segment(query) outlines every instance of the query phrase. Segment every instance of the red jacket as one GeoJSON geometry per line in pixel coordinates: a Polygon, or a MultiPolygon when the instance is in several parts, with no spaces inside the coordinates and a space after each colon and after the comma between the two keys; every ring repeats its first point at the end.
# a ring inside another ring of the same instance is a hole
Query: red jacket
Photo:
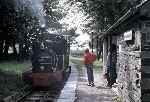
{"type": "Polygon", "coordinates": [[[96,55],[93,53],[88,52],[90,53],[85,53],[84,58],[84,64],[92,64],[96,59],[96,55]]]}

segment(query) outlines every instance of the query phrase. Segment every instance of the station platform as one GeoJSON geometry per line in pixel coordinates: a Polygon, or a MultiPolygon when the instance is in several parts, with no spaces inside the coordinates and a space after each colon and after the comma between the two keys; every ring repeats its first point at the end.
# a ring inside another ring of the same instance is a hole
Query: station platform
{"type": "Polygon", "coordinates": [[[74,102],[76,99],[76,91],[78,79],[78,72],[75,65],[72,63],[71,64],[71,73],[68,79],[68,80],[65,85],[62,91],[61,92],[61,93],[57,101],[58,102],[74,102]]]}
{"type": "Polygon", "coordinates": [[[75,64],[71,64],[71,72],[70,76],[63,89],[61,92],[60,96],[57,101],[58,102],[114,102],[114,99],[116,96],[115,92],[110,88],[106,87],[106,80],[103,78],[102,71],[98,70],[94,71],[95,87],[87,86],[87,79],[86,68],[84,66],[79,70],[77,72],[76,66],[75,64]]]}

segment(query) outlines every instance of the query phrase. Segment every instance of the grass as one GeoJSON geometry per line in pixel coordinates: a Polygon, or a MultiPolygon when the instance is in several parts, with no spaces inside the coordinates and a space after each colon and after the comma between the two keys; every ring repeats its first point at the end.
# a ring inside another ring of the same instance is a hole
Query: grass
{"type": "Polygon", "coordinates": [[[16,61],[4,61],[6,62],[1,62],[0,65],[0,96],[4,98],[5,97],[11,95],[16,92],[19,92],[22,87],[24,87],[24,84],[22,80],[22,72],[26,71],[27,69],[28,71],[31,65],[32,64],[28,61],[20,63],[19,63],[16,61]]]}
{"type": "Polygon", "coordinates": [[[74,57],[70,57],[70,61],[73,63],[77,64],[77,65],[81,66],[85,65],[83,63],[83,59],[82,58],[74,57]]]}
{"type": "Polygon", "coordinates": [[[123,102],[121,97],[118,96],[114,98],[113,101],[116,102],[123,102]]]}
{"type": "Polygon", "coordinates": [[[93,64],[95,69],[96,68],[97,69],[102,68],[102,60],[100,59],[101,60],[96,60],[93,64]]]}
{"type": "Polygon", "coordinates": [[[79,76],[82,76],[83,75],[82,71],[83,73],[83,69],[82,69],[84,65],[83,63],[83,59],[78,57],[70,57],[70,61],[75,64],[76,64],[76,67],[79,73],[79,76]]]}
{"type": "MultiPolygon", "coordinates": [[[[80,67],[84,66],[83,59],[84,58],[74,57],[70,57],[70,60],[71,62],[76,64],[78,66],[76,67],[80,67]]],[[[100,68],[102,68],[102,60],[100,59],[99,61],[97,60],[93,63],[94,67],[96,70],[100,68]]]]}
{"type": "Polygon", "coordinates": [[[28,61],[27,61],[20,63],[16,61],[11,61],[7,62],[1,62],[0,65],[0,70],[6,72],[12,72],[17,74],[21,74],[23,72],[30,69],[28,68],[31,68],[31,63],[28,61]]]}

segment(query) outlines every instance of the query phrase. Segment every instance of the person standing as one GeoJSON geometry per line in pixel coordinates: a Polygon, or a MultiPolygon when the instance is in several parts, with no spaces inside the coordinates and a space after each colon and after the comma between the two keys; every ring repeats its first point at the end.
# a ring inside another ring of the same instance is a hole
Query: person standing
{"type": "Polygon", "coordinates": [[[117,55],[116,46],[115,44],[112,44],[109,50],[107,58],[107,74],[106,72],[107,80],[108,83],[107,84],[108,87],[112,87],[113,84],[116,83],[117,74],[116,71],[117,55]]]}
{"type": "Polygon", "coordinates": [[[84,63],[87,70],[88,80],[89,84],[88,82],[88,86],[94,87],[92,86],[94,86],[94,82],[93,69],[93,63],[96,59],[96,55],[93,53],[89,52],[89,49],[87,49],[85,50],[84,59],[84,63]]]}

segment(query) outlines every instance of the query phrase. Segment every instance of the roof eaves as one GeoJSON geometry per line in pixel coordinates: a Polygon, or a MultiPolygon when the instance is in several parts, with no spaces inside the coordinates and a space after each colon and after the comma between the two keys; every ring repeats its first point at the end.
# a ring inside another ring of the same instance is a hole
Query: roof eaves
{"type": "Polygon", "coordinates": [[[138,5],[128,10],[127,13],[126,13],[116,22],[109,28],[108,29],[105,33],[101,34],[98,34],[96,37],[95,35],[95,39],[98,35],[99,38],[101,38],[109,34],[113,29],[117,27],[131,16],[133,15],[143,6],[149,1],[150,1],[150,0],[145,0],[138,5]]]}

